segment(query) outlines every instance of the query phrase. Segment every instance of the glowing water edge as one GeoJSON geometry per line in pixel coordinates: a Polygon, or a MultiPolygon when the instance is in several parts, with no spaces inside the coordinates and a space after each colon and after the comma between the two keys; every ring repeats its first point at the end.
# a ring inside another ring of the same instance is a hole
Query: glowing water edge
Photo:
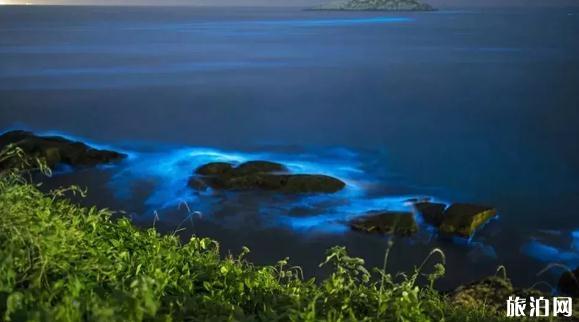
{"type": "Polygon", "coordinates": [[[132,196],[131,188],[143,181],[152,180],[156,183],[152,193],[144,200],[149,213],[163,214],[163,210],[171,210],[186,203],[191,208],[205,215],[210,220],[212,209],[224,203],[243,203],[243,198],[257,198],[251,205],[251,210],[258,213],[263,225],[280,225],[302,232],[312,231],[338,233],[346,230],[345,221],[371,210],[412,211],[408,201],[416,196],[405,195],[370,197],[367,191],[379,183],[370,178],[356,166],[358,162],[356,153],[342,148],[327,150],[324,156],[308,153],[299,153],[263,152],[257,153],[234,151],[227,151],[210,148],[194,147],[183,147],[161,152],[135,153],[112,178],[110,186],[115,192],[115,197],[129,200],[132,196]],[[265,192],[219,192],[211,189],[205,192],[198,192],[188,187],[187,183],[196,168],[211,162],[225,162],[238,164],[253,160],[266,160],[285,164],[291,173],[300,174],[322,174],[338,178],[346,183],[346,189],[334,194],[323,194],[291,196],[265,192]],[[292,216],[288,214],[299,212],[307,214],[292,216]]]}
{"type": "MultiPolygon", "coordinates": [[[[71,140],[89,142],[93,147],[119,151],[127,154],[128,158],[120,163],[92,169],[76,170],[62,168],[56,169],[54,177],[48,180],[48,187],[62,183],[62,178],[71,177],[69,182],[89,186],[88,205],[99,204],[98,195],[109,190],[120,208],[130,210],[123,215],[130,216],[137,225],[145,227],[153,226],[165,233],[177,233],[186,238],[193,234],[215,237],[224,243],[228,250],[239,249],[240,245],[250,244],[257,253],[256,260],[271,261],[272,252],[268,248],[290,247],[279,255],[297,258],[298,264],[311,267],[307,260],[298,256],[310,257],[313,252],[322,253],[325,248],[335,244],[344,244],[364,249],[361,255],[376,265],[391,236],[370,235],[351,231],[346,222],[373,210],[414,211],[410,199],[427,199],[448,204],[451,200],[443,200],[429,192],[433,189],[403,188],[395,179],[387,180],[368,171],[366,153],[344,148],[309,149],[305,148],[262,148],[257,151],[237,151],[205,147],[176,146],[160,148],[159,144],[136,142],[114,145],[100,144],[59,132],[52,131],[37,134],[44,135],[59,135],[71,140]],[[291,195],[262,191],[196,191],[188,186],[188,181],[196,168],[210,162],[226,162],[237,164],[252,160],[266,160],[285,164],[291,173],[322,174],[338,178],[347,184],[346,189],[334,194],[291,195]],[[85,178],[92,175],[107,178],[101,189],[85,178]],[[144,194],[141,187],[147,187],[144,194]],[[137,213],[130,209],[140,209],[137,213]]],[[[460,278],[448,280],[446,285],[453,285],[464,281],[464,276],[475,276],[497,263],[521,260],[521,255],[541,265],[556,262],[573,267],[579,263],[579,232],[552,232],[537,231],[521,237],[520,245],[502,252],[501,234],[496,233],[496,228],[506,226],[501,220],[489,223],[468,240],[458,238],[448,239],[440,238],[434,228],[421,221],[417,214],[420,232],[412,237],[395,238],[399,252],[407,253],[394,259],[393,268],[402,267],[415,261],[417,254],[435,247],[441,248],[448,254],[454,254],[455,268],[465,266],[464,259],[476,267],[467,270],[476,273],[458,274],[460,278]]],[[[453,257],[449,256],[449,270],[453,267],[453,257]]],[[[553,270],[551,274],[553,279],[561,271],[553,270]]]]}

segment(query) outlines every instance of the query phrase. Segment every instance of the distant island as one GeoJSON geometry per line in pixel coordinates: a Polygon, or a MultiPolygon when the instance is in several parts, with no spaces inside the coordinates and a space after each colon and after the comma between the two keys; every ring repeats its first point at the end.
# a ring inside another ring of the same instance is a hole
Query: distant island
{"type": "Polygon", "coordinates": [[[356,11],[431,11],[436,10],[430,5],[417,0],[345,0],[343,1],[337,1],[312,8],[311,10],[333,10],[356,11]]]}

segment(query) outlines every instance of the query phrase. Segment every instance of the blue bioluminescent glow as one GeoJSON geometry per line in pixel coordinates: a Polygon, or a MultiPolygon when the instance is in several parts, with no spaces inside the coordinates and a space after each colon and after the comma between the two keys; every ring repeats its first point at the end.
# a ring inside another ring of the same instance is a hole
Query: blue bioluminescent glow
{"type": "Polygon", "coordinates": [[[346,230],[346,221],[363,215],[368,212],[373,210],[396,211],[405,211],[412,212],[412,209],[405,202],[412,197],[406,196],[396,196],[377,198],[368,198],[358,191],[358,193],[354,190],[338,197],[334,196],[312,196],[306,197],[298,203],[293,204],[288,206],[299,207],[315,207],[319,204],[327,204],[330,198],[339,198],[343,201],[334,207],[325,208],[321,214],[304,217],[283,215],[279,217],[279,221],[287,225],[297,231],[305,232],[318,230],[336,232],[342,232],[346,230]]]}
{"type": "MultiPolygon", "coordinates": [[[[258,214],[259,222],[266,226],[283,226],[298,232],[311,232],[342,233],[348,230],[347,221],[366,214],[371,211],[401,211],[414,213],[419,225],[425,226],[409,200],[425,198],[435,202],[449,203],[428,196],[418,195],[379,195],[370,191],[373,187],[386,184],[373,178],[361,169],[362,164],[356,152],[343,148],[318,149],[314,152],[306,151],[300,153],[292,152],[269,151],[255,152],[231,151],[213,148],[199,147],[175,147],[162,150],[148,148],[142,143],[131,144],[153,152],[141,152],[128,149],[120,149],[107,145],[99,144],[60,132],[47,131],[38,133],[44,136],[60,136],[73,141],[84,141],[94,148],[114,150],[126,153],[129,157],[123,163],[101,166],[113,172],[108,185],[118,200],[132,200],[138,187],[149,187],[144,202],[147,211],[146,215],[159,214],[161,221],[165,211],[176,210],[185,202],[192,211],[201,211],[204,220],[212,220],[213,213],[225,212],[232,216],[237,214],[258,214]],[[284,164],[292,174],[321,174],[338,178],[346,183],[346,187],[340,192],[333,194],[321,194],[285,195],[265,192],[246,193],[226,193],[209,189],[203,192],[195,190],[188,186],[188,182],[198,167],[211,162],[228,162],[235,165],[252,160],[267,160],[284,164]]],[[[436,234],[435,230],[425,229],[431,235],[436,234]]],[[[234,217],[228,217],[228,222],[235,222],[234,217]]]]}
{"type": "Polygon", "coordinates": [[[168,151],[151,153],[135,153],[133,158],[127,163],[125,167],[114,176],[111,185],[118,198],[129,198],[131,194],[131,189],[138,181],[153,180],[157,183],[151,195],[146,201],[146,205],[152,209],[163,209],[177,205],[182,202],[197,202],[199,197],[187,184],[195,169],[208,162],[228,162],[236,164],[251,160],[268,160],[285,164],[292,173],[308,173],[323,174],[339,178],[347,182],[347,188],[339,194],[343,197],[354,196],[360,192],[355,175],[360,173],[358,170],[335,161],[331,160],[302,161],[298,161],[299,156],[276,153],[250,153],[226,151],[207,148],[181,148],[168,151]]]}
{"type": "Polygon", "coordinates": [[[571,231],[571,236],[572,240],[571,245],[571,249],[573,249],[575,251],[579,251],[579,231],[573,231],[572,233],[571,231]]]}
{"type": "Polygon", "coordinates": [[[521,249],[522,253],[539,261],[547,263],[560,263],[565,265],[569,267],[577,267],[579,264],[579,251],[571,249],[567,250],[563,249],[543,243],[537,240],[532,240],[524,245],[521,249]]]}
{"type": "Polygon", "coordinates": [[[338,233],[346,230],[346,221],[374,210],[401,211],[413,211],[407,200],[417,197],[413,195],[370,197],[365,189],[377,183],[361,170],[355,152],[343,149],[335,149],[314,154],[310,153],[256,152],[227,151],[212,148],[192,147],[184,147],[166,151],[147,153],[137,153],[111,180],[110,185],[118,198],[125,199],[131,198],[133,189],[141,182],[154,182],[154,187],[144,203],[149,210],[175,209],[180,203],[187,202],[194,210],[208,211],[208,217],[229,198],[235,198],[236,208],[243,204],[243,194],[234,197],[210,189],[205,192],[194,191],[187,184],[195,169],[208,162],[226,162],[237,164],[252,160],[267,160],[285,164],[291,173],[302,174],[322,174],[342,179],[346,184],[346,188],[337,193],[328,195],[322,194],[274,197],[270,194],[256,193],[251,197],[251,206],[256,213],[260,213],[262,223],[271,226],[285,226],[297,231],[320,231],[338,233]],[[215,198],[219,198],[220,202],[215,202],[215,198]]]}

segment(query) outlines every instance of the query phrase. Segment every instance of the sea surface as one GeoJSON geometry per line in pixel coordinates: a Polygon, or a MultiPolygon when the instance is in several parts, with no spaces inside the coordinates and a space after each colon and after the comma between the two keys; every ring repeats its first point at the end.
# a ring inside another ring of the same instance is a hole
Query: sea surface
{"type": "Polygon", "coordinates": [[[45,185],[46,189],[73,183],[88,188],[89,196],[80,202],[124,210],[137,224],[169,232],[183,228],[180,234],[185,241],[192,234],[218,239],[224,252],[239,253],[244,245],[253,250],[249,257],[258,263],[272,263],[287,256],[309,276],[323,275],[317,267],[329,246],[345,244],[353,255],[364,257],[369,266],[381,266],[388,237],[350,232],[343,221],[371,210],[405,210],[409,198],[426,197],[445,202],[470,202],[497,207],[500,215],[469,240],[444,240],[425,225],[414,238],[395,238],[388,264],[390,272],[406,271],[419,264],[437,246],[446,252],[447,276],[437,284],[444,289],[491,274],[502,264],[517,285],[528,286],[541,280],[556,283],[557,273],[536,274],[550,262],[579,266],[579,172],[579,10],[575,8],[540,8],[460,9],[423,13],[318,12],[289,8],[86,7],[1,6],[0,11],[0,130],[23,128],[42,133],[59,134],[129,153],[129,158],[119,165],[76,171],[61,169],[45,185]],[[195,193],[185,185],[195,167],[213,160],[240,162],[255,159],[282,161],[297,173],[324,173],[346,180],[349,188],[333,196],[288,196],[259,193],[195,193]]]}

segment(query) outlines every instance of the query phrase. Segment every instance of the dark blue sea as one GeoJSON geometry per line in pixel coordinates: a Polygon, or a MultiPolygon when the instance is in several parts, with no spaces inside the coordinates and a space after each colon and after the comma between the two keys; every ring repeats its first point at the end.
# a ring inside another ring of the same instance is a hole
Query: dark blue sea
{"type": "Polygon", "coordinates": [[[323,260],[325,248],[345,244],[353,255],[364,257],[370,266],[381,266],[388,238],[348,231],[342,221],[370,210],[403,210],[409,197],[427,197],[446,202],[470,202],[497,207],[500,216],[480,230],[471,240],[442,240],[425,227],[413,238],[396,238],[387,268],[394,272],[418,266],[433,247],[441,247],[446,252],[447,274],[438,287],[446,288],[492,274],[502,264],[517,285],[528,286],[542,279],[554,284],[557,273],[536,274],[551,261],[575,267],[579,264],[579,219],[579,9],[541,8],[460,9],[423,13],[316,12],[290,8],[83,7],[0,6],[0,129],[26,128],[40,133],[56,133],[129,153],[129,159],[119,165],[71,172],[61,169],[45,186],[77,184],[88,188],[89,196],[80,202],[124,210],[137,224],[170,232],[180,228],[184,239],[193,234],[219,239],[224,252],[239,253],[244,244],[252,250],[250,258],[259,263],[271,263],[287,256],[310,276],[318,275],[317,264],[323,260]],[[202,163],[217,160],[236,162],[255,159],[282,161],[296,172],[330,174],[346,181],[349,188],[333,196],[287,196],[253,193],[196,194],[185,186],[192,171],[202,163]]]}

